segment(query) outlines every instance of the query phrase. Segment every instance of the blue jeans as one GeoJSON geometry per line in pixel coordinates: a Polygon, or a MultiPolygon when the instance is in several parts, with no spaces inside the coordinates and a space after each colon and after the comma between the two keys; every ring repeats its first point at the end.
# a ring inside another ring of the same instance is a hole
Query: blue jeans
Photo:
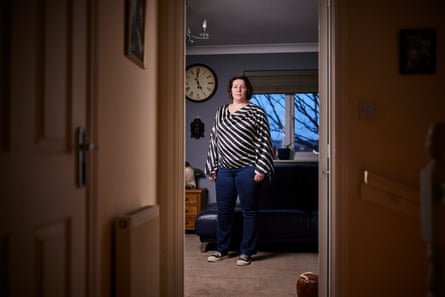
{"type": "Polygon", "coordinates": [[[242,240],[240,250],[241,254],[251,255],[256,252],[257,234],[258,190],[261,183],[254,182],[254,166],[240,168],[218,168],[215,184],[216,194],[216,199],[218,208],[217,213],[217,250],[223,253],[228,252],[232,233],[232,224],[237,197],[239,196],[243,218],[243,227],[242,240]]]}

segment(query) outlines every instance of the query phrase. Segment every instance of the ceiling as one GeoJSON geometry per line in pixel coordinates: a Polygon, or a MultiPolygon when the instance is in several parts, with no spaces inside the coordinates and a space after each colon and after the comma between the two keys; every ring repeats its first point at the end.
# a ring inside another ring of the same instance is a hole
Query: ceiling
{"type": "Polygon", "coordinates": [[[211,37],[207,40],[197,40],[191,45],[187,43],[187,54],[222,54],[280,52],[309,52],[318,51],[318,1],[313,0],[192,0],[187,0],[186,11],[186,27],[190,29],[193,35],[198,35],[201,31],[202,20],[207,19],[207,31],[211,37]]]}

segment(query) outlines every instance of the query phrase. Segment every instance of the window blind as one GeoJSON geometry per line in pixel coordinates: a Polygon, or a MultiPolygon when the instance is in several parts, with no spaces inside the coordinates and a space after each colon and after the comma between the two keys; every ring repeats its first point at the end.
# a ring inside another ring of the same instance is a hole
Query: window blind
{"type": "Polygon", "coordinates": [[[303,93],[318,93],[318,70],[272,70],[244,71],[244,75],[248,77],[252,84],[255,94],[274,93],[288,94],[303,93]]]}

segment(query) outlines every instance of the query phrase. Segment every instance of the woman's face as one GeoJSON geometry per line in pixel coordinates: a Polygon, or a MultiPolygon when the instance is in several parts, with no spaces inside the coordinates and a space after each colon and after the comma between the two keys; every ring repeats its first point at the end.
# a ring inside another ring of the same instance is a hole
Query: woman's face
{"type": "Polygon", "coordinates": [[[231,90],[233,99],[235,101],[245,101],[247,97],[247,88],[245,83],[244,80],[240,79],[237,79],[233,81],[231,90]]]}

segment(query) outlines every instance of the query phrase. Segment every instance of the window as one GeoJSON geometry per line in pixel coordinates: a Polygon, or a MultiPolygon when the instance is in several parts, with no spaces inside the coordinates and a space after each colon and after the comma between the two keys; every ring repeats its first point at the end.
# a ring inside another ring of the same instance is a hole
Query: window
{"type": "Polygon", "coordinates": [[[254,93],[251,102],[263,107],[267,115],[269,121],[273,146],[278,147],[290,146],[296,152],[318,150],[319,130],[319,98],[317,78],[318,74],[317,70],[311,70],[289,71],[246,71],[245,74],[251,81],[254,88],[254,93]]]}
{"type": "Polygon", "coordinates": [[[295,152],[302,151],[311,151],[314,149],[318,151],[319,129],[319,93],[299,93],[295,94],[255,94],[250,101],[264,108],[268,118],[270,127],[273,147],[281,147],[289,145],[294,148],[295,152]]]}

